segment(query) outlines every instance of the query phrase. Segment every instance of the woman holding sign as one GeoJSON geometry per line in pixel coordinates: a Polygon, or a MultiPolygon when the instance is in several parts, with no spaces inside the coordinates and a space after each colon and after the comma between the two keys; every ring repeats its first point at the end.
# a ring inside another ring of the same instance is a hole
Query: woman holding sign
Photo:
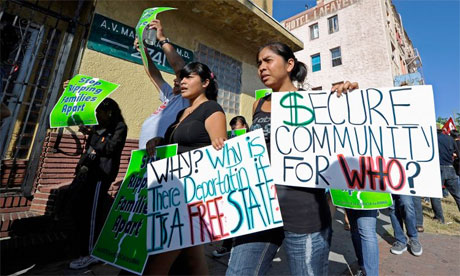
{"type": "Polygon", "coordinates": [[[82,156],[77,166],[74,180],[66,193],[70,195],[70,199],[64,203],[69,208],[73,218],[75,219],[77,232],[78,233],[77,240],[79,251],[81,257],[71,262],[68,266],[73,269],[82,269],[98,261],[89,255],[92,250],[104,222],[105,215],[102,207],[111,184],[115,179],[119,171],[121,154],[126,140],[127,132],[127,127],[118,105],[112,98],[105,98],[96,109],[96,116],[99,124],[91,127],[85,126],[80,126],[80,130],[83,134],[88,135],[85,147],[86,151],[82,156]]]}
{"type": "MultiPolygon", "coordinates": [[[[218,90],[215,76],[206,65],[198,62],[193,62],[186,65],[180,72],[181,95],[190,101],[190,106],[180,111],[174,123],[167,129],[163,143],[168,144],[178,143],[178,154],[211,145],[218,150],[223,148],[226,137],[226,120],[224,112],[221,106],[216,102],[218,90]]],[[[196,246],[173,251],[151,256],[143,274],[152,275],[160,274],[165,275],[169,273],[172,266],[176,259],[180,262],[180,266],[176,261],[175,269],[182,269],[179,274],[203,275],[208,273],[204,251],[202,246],[196,246]]]]}
{"type": "MultiPolygon", "coordinates": [[[[256,233],[236,238],[229,262],[227,275],[266,275],[270,265],[283,239],[292,275],[328,275],[328,259],[331,237],[331,217],[324,189],[301,188],[277,185],[277,193],[283,219],[284,229],[280,228],[256,233]]],[[[261,81],[275,93],[279,91],[296,91],[300,90],[293,84],[294,80],[301,85],[304,81],[307,73],[306,65],[301,62],[297,61],[291,49],[283,43],[275,42],[261,47],[257,55],[258,73],[261,81]]],[[[253,123],[251,130],[263,128],[268,149],[270,147],[271,95],[267,95],[253,103],[253,123]]],[[[346,82],[335,86],[331,89],[339,96],[344,92],[357,88],[357,83],[346,82]]]]}

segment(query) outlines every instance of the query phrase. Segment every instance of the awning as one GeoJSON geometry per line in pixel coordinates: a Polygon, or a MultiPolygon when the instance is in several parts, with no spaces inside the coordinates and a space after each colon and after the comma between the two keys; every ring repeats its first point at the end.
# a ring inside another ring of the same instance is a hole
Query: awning
{"type": "Polygon", "coordinates": [[[287,30],[277,21],[267,13],[252,2],[247,0],[172,0],[164,1],[154,1],[155,6],[166,6],[179,8],[177,12],[182,14],[182,16],[198,20],[209,29],[222,34],[235,41],[239,41],[248,48],[257,49],[265,43],[273,41],[280,41],[290,46],[294,52],[303,49],[303,42],[287,30]]]}

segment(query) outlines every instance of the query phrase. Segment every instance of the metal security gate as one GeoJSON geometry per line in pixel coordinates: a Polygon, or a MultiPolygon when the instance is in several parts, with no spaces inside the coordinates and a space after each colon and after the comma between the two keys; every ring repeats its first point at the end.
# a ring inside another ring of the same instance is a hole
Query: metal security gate
{"type": "Polygon", "coordinates": [[[23,193],[30,196],[43,142],[48,126],[48,116],[58,96],[65,72],[74,67],[78,59],[78,54],[69,58],[72,47],[75,43],[79,53],[78,47],[85,46],[74,39],[75,35],[78,31],[85,36],[89,24],[75,24],[78,20],[85,1],[25,1],[13,0],[4,2],[0,15],[0,24],[13,30],[11,38],[17,37],[16,47],[9,53],[8,58],[2,65],[2,81],[1,102],[8,108],[12,115],[2,122],[0,133],[0,150],[2,165],[0,190],[1,194],[12,193],[23,193]],[[74,16],[70,17],[65,14],[65,10],[73,8],[74,16]],[[56,8],[55,4],[60,4],[60,9],[56,8]]]}

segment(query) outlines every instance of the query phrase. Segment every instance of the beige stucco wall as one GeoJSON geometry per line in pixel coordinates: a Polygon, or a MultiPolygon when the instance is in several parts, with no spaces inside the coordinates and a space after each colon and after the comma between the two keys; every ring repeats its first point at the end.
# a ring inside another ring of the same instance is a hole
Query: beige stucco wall
{"type": "MultiPolygon", "coordinates": [[[[143,121],[161,104],[158,98],[158,92],[147,76],[141,65],[103,54],[86,48],[81,64],[79,73],[94,76],[120,84],[119,88],[110,96],[119,103],[128,126],[128,138],[138,138],[143,121]]],[[[257,49],[249,49],[235,41],[230,30],[218,33],[212,31],[206,27],[206,23],[190,17],[185,12],[177,11],[169,11],[159,15],[165,30],[166,35],[176,44],[195,52],[199,44],[202,43],[242,62],[242,80],[240,106],[240,114],[227,114],[227,122],[235,115],[242,115],[251,120],[254,89],[264,88],[257,75],[257,69],[255,65],[255,57],[257,49]]],[[[136,6],[123,1],[98,1],[95,12],[131,26],[135,26],[143,10],[151,7],[151,2],[136,2],[136,6]]],[[[173,75],[162,72],[163,77],[172,84],[173,75]]]]}
{"type": "Polygon", "coordinates": [[[273,15],[273,0],[252,0],[252,2],[261,8],[268,13],[268,14],[273,15]]]}

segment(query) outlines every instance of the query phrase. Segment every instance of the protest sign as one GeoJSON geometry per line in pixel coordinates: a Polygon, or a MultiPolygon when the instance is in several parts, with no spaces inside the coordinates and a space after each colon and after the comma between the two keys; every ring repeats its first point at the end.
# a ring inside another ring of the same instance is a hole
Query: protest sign
{"type": "Polygon", "coordinates": [[[282,221],[274,183],[272,177],[268,155],[262,130],[258,130],[227,140],[222,150],[217,151],[211,146],[205,147],[187,152],[170,158],[150,163],[148,167],[148,214],[147,247],[149,254],[156,254],[256,232],[282,226],[282,221]]]}
{"type": "Polygon", "coordinates": [[[236,129],[228,131],[227,132],[227,137],[230,138],[231,138],[242,135],[246,133],[246,129],[236,129]]]}
{"type": "Polygon", "coordinates": [[[269,94],[272,93],[272,89],[270,88],[264,88],[266,89],[261,89],[255,90],[255,99],[257,100],[263,97],[264,97],[269,94]]]}
{"type": "Polygon", "coordinates": [[[352,209],[365,210],[380,209],[387,208],[393,205],[393,202],[391,194],[387,193],[371,192],[344,190],[331,189],[330,192],[332,202],[335,206],[340,207],[352,209]]]}
{"type": "Polygon", "coordinates": [[[154,7],[156,8],[151,8],[144,10],[136,27],[136,34],[139,39],[138,38],[139,46],[139,51],[141,55],[142,60],[144,64],[148,64],[147,61],[147,57],[145,53],[144,38],[144,31],[145,29],[152,20],[156,19],[156,16],[161,12],[171,10],[175,10],[175,8],[165,7],[154,7]]]}
{"type": "Polygon", "coordinates": [[[98,105],[109,95],[118,88],[118,84],[111,83],[101,79],[78,74],[72,78],[62,95],[54,107],[50,115],[50,128],[64,127],[78,125],[97,125],[98,123],[95,112],[98,105]]]}
{"type": "MultiPolygon", "coordinates": [[[[146,241],[147,190],[147,173],[146,166],[150,160],[149,156],[145,150],[132,151],[130,162],[124,179],[120,187],[115,200],[101,232],[92,252],[92,256],[103,261],[137,274],[142,274],[148,257],[146,241]]],[[[177,154],[177,145],[178,144],[156,147],[156,155],[157,159],[173,156],[177,154]]]]}
{"type": "Polygon", "coordinates": [[[441,197],[440,172],[432,86],[415,86],[413,87],[381,88],[370,88],[353,91],[340,98],[326,91],[277,92],[272,94],[271,145],[272,169],[276,184],[304,187],[386,192],[400,194],[434,197],[441,197]]]}

